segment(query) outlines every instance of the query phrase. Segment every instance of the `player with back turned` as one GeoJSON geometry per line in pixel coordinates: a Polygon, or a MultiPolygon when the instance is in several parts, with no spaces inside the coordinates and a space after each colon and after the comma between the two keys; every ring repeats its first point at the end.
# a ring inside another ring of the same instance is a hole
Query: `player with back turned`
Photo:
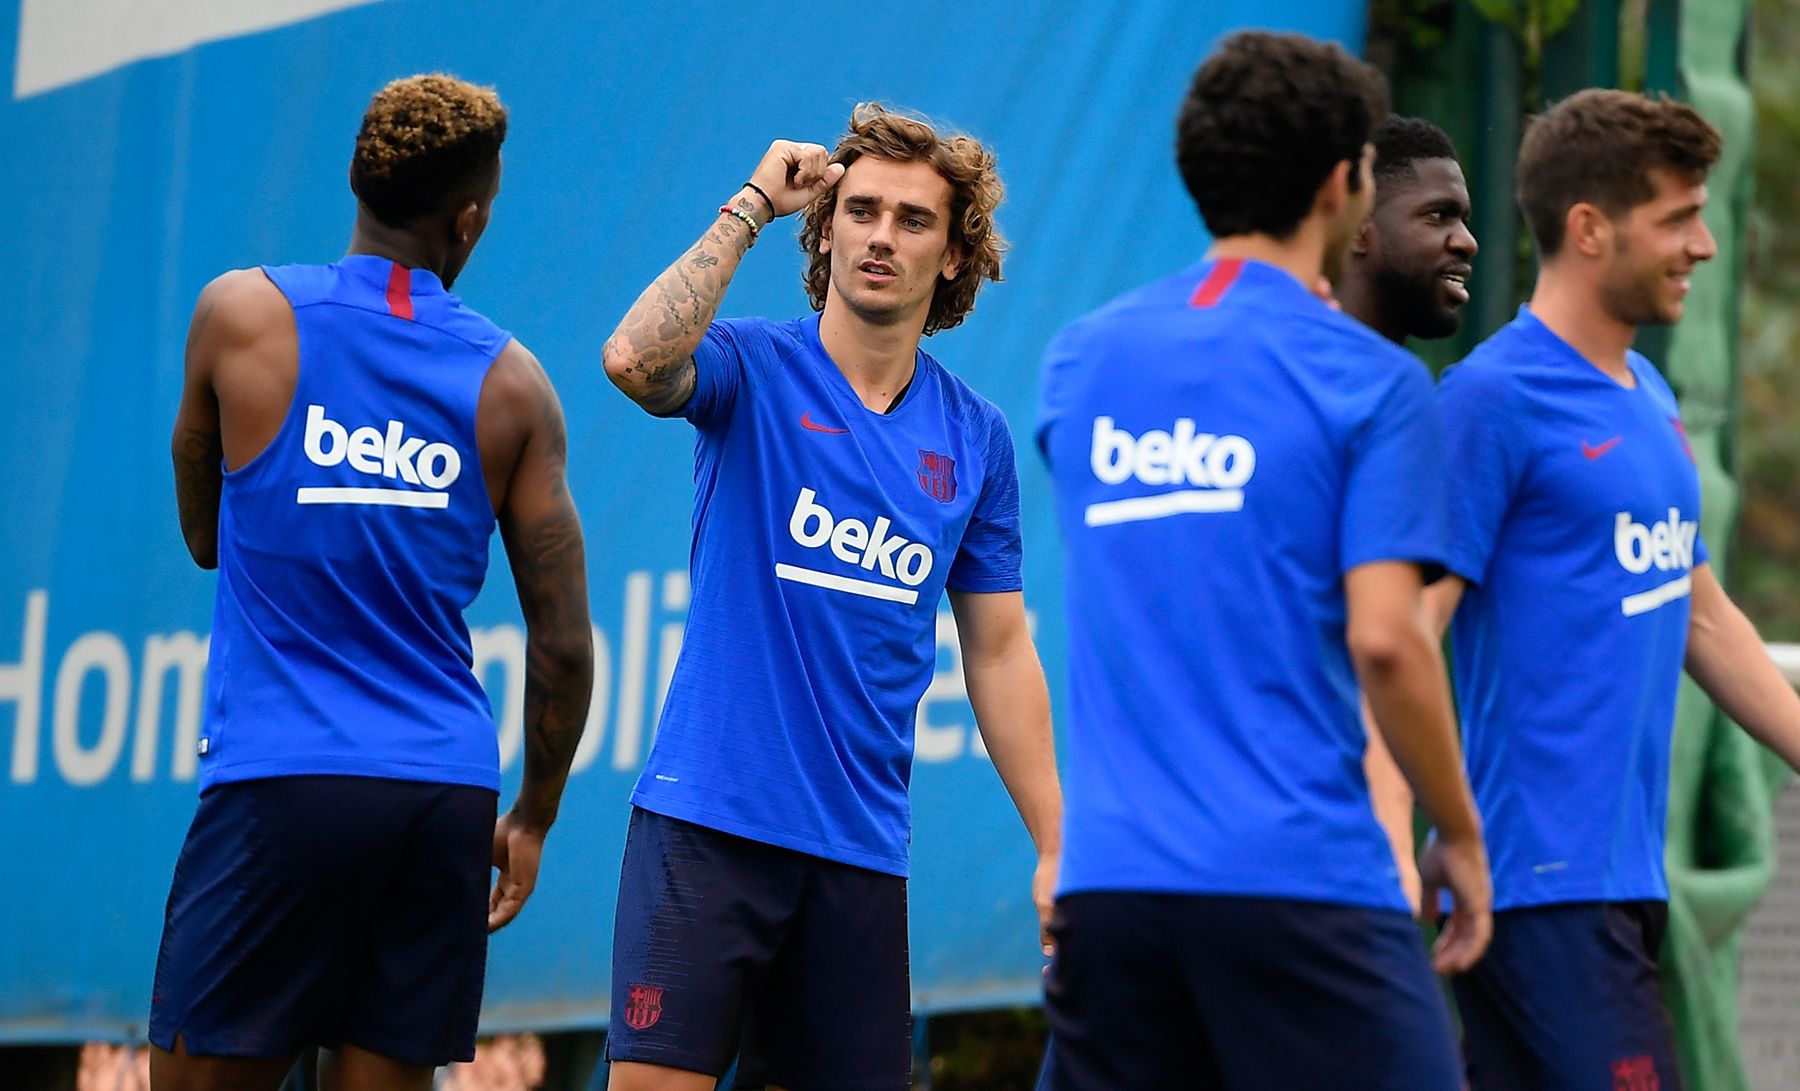
{"type": "Polygon", "coordinates": [[[921,337],[961,323],[984,280],[999,279],[1002,244],[993,217],[1002,192],[992,153],[977,141],[879,107],[860,107],[836,150],[778,140],[699,240],[644,291],[604,348],[608,377],[651,414],[684,417],[698,432],[689,625],[655,743],[634,795],[615,927],[610,1087],[617,1091],[711,1087],[736,1054],[740,1087],[908,1089],[911,1085],[906,900],[910,814],[907,792],[916,708],[935,670],[938,604],[947,592],[955,616],[969,696],[985,744],[1039,851],[1032,898],[1046,915],[1056,866],[1060,807],[1045,685],[1023,609],[1017,475],[1011,435],[1000,412],[920,348],[921,337]],[[817,315],[784,322],[715,318],[727,288],[750,246],[774,218],[801,211],[806,288],[817,315]]]}
{"type": "Polygon", "coordinates": [[[1070,650],[1066,823],[1046,998],[1053,1043],[1044,1083],[1053,1089],[1341,1087],[1452,1091],[1461,1085],[1448,1014],[1411,917],[1363,777],[1359,689],[1441,834],[1425,865],[1428,880],[1452,888],[1457,906],[1434,954],[1439,970],[1461,971],[1481,955],[1488,933],[1488,876],[1479,822],[1462,772],[1441,656],[1418,615],[1422,581],[1444,557],[1442,450],[1427,372],[1417,360],[1312,294],[1321,276],[1336,280],[1371,201],[1370,137],[1387,104],[1380,74],[1334,47],[1289,34],[1233,34],[1197,71],[1178,120],[1177,163],[1215,243],[1199,264],[1122,296],[1060,332],[1046,352],[1038,440],[1049,464],[1063,539],[1070,650]]]}
{"type": "Polygon", "coordinates": [[[364,114],[349,175],[359,206],[349,254],[333,264],[272,266],[225,273],[202,292],[191,328],[173,450],[182,531],[196,563],[219,571],[208,671],[198,809],[174,872],[151,1004],[152,1082],[157,1091],[274,1090],[305,1046],[330,1047],[321,1075],[328,1091],[424,1091],[439,1065],[473,1058],[489,931],[512,920],[531,891],[585,717],[593,670],[581,528],[565,480],[566,438],[558,399],[533,354],[447,291],[486,229],[499,185],[507,115],[492,91],[446,76],[416,76],[383,87],[364,114]],[[499,526],[527,628],[524,779],[512,808],[496,819],[500,774],[493,714],[473,669],[464,611],[482,586],[494,527],[499,526]]]}

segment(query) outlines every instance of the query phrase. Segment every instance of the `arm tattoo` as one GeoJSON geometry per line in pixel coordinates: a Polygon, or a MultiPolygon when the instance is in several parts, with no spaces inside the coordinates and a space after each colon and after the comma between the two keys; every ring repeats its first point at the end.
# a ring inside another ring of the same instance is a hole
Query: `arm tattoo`
{"type": "MultiPolygon", "coordinates": [[[[716,315],[728,285],[751,241],[749,228],[735,217],[721,215],[689,250],[654,280],[633,305],[606,344],[603,355],[609,360],[627,360],[622,376],[614,380],[650,412],[666,412],[680,407],[692,394],[696,378],[693,353],[716,315]]],[[[754,215],[759,206],[740,195],[734,206],[754,215]]]]}
{"type": "Polygon", "coordinates": [[[545,433],[556,478],[549,513],[528,526],[503,525],[521,605],[527,621],[527,666],[524,705],[525,774],[516,806],[530,822],[546,825],[554,819],[572,760],[584,729],[592,682],[591,629],[587,606],[586,569],[582,529],[562,470],[566,457],[566,435],[558,418],[545,433]]]}
{"type": "Polygon", "coordinates": [[[197,562],[208,568],[216,566],[217,534],[222,478],[222,443],[220,433],[184,426],[178,432],[174,447],[174,474],[181,529],[197,562]]]}

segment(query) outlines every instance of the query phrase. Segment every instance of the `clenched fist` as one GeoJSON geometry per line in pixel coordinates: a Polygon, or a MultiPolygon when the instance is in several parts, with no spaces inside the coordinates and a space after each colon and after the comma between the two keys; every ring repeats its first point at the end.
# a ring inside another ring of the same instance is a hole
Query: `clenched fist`
{"type": "Polygon", "coordinates": [[[762,189],[774,206],[773,213],[776,218],[795,212],[835,185],[845,172],[845,165],[829,162],[830,152],[824,147],[817,144],[778,140],[773,142],[751,175],[751,182],[762,189]]]}

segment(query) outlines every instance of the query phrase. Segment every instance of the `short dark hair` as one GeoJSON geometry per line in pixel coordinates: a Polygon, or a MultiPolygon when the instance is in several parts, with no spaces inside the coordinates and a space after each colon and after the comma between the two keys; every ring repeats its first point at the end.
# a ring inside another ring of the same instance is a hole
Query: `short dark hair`
{"type": "Polygon", "coordinates": [[[1651,199],[1655,192],[1651,171],[1660,167],[1695,180],[1702,179],[1721,154],[1721,134],[1692,107],[1663,95],[1655,97],[1612,89],[1587,89],[1562,100],[1529,124],[1519,151],[1516,178],[1516,201],[1542,258],[1554,257],[1562,245],[1568,210],[1578,203],[1591,203],[1611,218],[1651,199]]]}
{"type": "Polygon", "coordinates": [[[1260,232],[1281,239],[1290,236],[1309,212],[1319,188],[1339,162],[1352,163],[1351,187],[1360,186],[1357,164],[1378,120],[1387,114],[1387,87],[1381,73],[1332,44],[1293,34],[1247,31],[1230,35],[1195,73],[1177,121],[1176,159],[1180,173],[1210,233],[1219,238],[1260,232]]]}
{"type": "Polygon", "coordinates": [[[359,201],[385,225],[400,228],[420,217],[445,210],[452,201],[469,193],[496,168],[507,125],[507,113],[492,88],[480,87],[447,74],[418,75],[391,82],[375,94],[363,118],[356,141],[350,183],[359,201]]]}
{"type": "Polygon", "coordinates": [[[1412,173],[1412,163],[1419,160],[1444,158],[1454,160],[1458,157],[1453,142],[1443,130],[1431,122],[1421,118],[1392,115],[1381,122],[1374,131],[1371,140],[1375,148],[1373,171],[1378,183],[1412,173]]]}

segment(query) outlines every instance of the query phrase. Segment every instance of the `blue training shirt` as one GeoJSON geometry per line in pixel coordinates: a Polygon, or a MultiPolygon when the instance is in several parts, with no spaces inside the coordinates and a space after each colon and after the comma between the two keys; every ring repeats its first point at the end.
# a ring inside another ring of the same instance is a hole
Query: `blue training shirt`
{"type": "Polygon", "coordinates": [[[907,875],[910,828],[909,781],[916,709],[936,667],[936,616],[943,591],[1004,592],[1021,590],[1018,488],[1013,444],[1002,414],[922,350],[902,404],[886,415],[867,409],[823,348],[814,316],[782,323],[753,319],[715,321],[696,352],[697,390],[680,412],[696,429],[692,599],[684,642],[652,751],[632,798],[645,809],[743,837],[882,872],[907,875]]]}
{"type": "Polygon", "coordinates": [[[1708,558],[1699,530],[1698,477],[1672,392],[1642,355],[1627,354],[1636,389],[1619,386],[1522,307],[1517,317],[1445,374],[1438,396],[1450,451],[1452,504],[1450,568],[1470,583],[1452,624],[1454,672],[1472,788],[1484,819],[1498,908],[1590,900],[1667,899],[1663,855],[1674,709],[1687,639],[1691,569],[1708,558]]]}
{"type": "Polygon", "coordinates": [[[1318,300],[1292,276],[1268,264],[1220,259],[1132,291],[1062,331],[1046,353],[1038,439],[1049,465],[1065,550],[1064,588],[1070,638],[1062,893],[1108,890],[1279,897],[1405,910],[1391,849],[1373,814],[1362,765],[1366,741],[1346,638],[1345,572],[1368,562],[1402,561],[1434,566],[1443,559],[1442,452],[1428,374],[1416,359],[1318,300]]]}
{"type": "Polygon", "coordinates": [[[1064,548],[1064,603],[1069,614],[1069,679],[1061,894],[1098,889],[1294,898],[1394,910],[1405,908],[1388,840],[1375,820],[1363,773],[1364,730],[1345,633],[1345,572],[1382,559],[1436,565],[1444,555],[1442,452],[1427,373],[1413,357],[1327,306],[1279,267],[1226,259],[1196,266],[1118,298],[1058,334],[1045,359],[1039,437],[1053,479],[1064,548]]]}
{"type": "Polygon", "coordinates": [[[484,581],[494,517],[477,450],[475,418],[482,382],[510,337],[445,291],[435,274],[358,254],[330,265],[270,267],[262,270],[291,304],[299,342],[298,376],[290,408],[274,439],[257,457],[223,477],[218,534],[219,573],[208,667],[199,786],[275,776],[335,773],[499,788],[497,741],[489,703],[471,668],[471,642],[462,614],[484,581]]]}

